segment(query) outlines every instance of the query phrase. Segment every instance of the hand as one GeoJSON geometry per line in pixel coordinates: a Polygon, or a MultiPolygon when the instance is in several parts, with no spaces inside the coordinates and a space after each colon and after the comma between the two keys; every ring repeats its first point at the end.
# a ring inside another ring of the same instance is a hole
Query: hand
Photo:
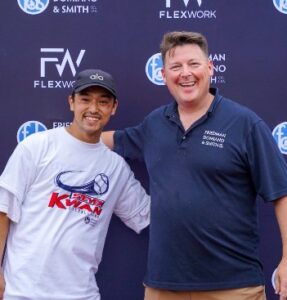
{"type": "Polygon", "coordinates": [[[279,295],[279,300],[286,300],[287,298],[287,259],[285,258],[286,259],[282,259],[277,268],[276,274],[275,277],[275,293],[279,295]]]}
{"type": "Polygon", "coordinates": [[[3,296],[5,288],[5,282],[4,275],[2,271],[0,271],[0,300],[3,300],[3,296]]]}

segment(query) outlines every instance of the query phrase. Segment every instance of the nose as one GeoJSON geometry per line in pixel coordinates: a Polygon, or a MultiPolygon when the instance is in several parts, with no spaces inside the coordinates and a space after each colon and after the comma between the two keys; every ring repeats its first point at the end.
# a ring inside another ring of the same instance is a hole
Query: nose
{"type": "Polygon", "coordinates": [[[182,68],[181,72],[181,76],[186,77],[186,76],[190,76],[192,74],[191,69],[188,65],[183,65],[182,68]]]}
{"type": "Polygon", "coordinates": [[[91,112],[98,112],[99,110],[99,104],[97,100],[94,100],[90,102],[89,109],[91,112]]]}

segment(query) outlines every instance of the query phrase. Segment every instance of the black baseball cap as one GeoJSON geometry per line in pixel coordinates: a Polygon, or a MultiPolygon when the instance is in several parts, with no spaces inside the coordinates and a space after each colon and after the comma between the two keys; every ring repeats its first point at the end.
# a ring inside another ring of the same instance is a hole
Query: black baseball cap
{"type": "Polygon", "coordinates": [[[106,72],[99,69],[88,69],[82,71],[77,74],[76,79],[73,85],[73,92],[77,93],[80,92],[85,89],[92,86],[100,86],[106,89],[117,99],[114,80],[110,74],[106,72]]]}

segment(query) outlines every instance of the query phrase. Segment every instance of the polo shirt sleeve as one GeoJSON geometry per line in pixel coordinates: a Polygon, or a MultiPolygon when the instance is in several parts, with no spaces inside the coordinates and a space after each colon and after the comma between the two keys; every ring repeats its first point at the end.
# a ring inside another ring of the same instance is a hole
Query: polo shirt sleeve
{"type": "Polygon", "coordinates": [[[144,129],[144,124],[142,123],[139,125],[134,127],[130,127],[123,130],[119,130],[115,131],[114,138],[114,151],[116,152],[127,159],[130,159],[142,161],[143,160],[144,142],[144,136],[145,138],[144,129]]]}
{"type": "Polygon", "coordinates": [[[287,195],[287,168],[285,160],[283,156],[280,152],[268,126],[260,119],[252,128],[247,138],[247,157],[249,164],[254,185],[258,195],[259,195],[266,201],[273,201],[283,196],[287,195]]]}

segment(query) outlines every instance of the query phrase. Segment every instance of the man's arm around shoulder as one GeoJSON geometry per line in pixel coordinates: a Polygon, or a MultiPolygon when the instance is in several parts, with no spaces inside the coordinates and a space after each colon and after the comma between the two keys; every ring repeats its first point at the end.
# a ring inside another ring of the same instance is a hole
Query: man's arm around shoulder
{"type": "Polygon", "coordinates": [[[280,295],[279,299],[282,300],[286,300],[287,296],[287,196],[284,196],[274,202],[275,211],[280,230],[282,242],[282,258],[277,268],[276,276],[275,285],[276,286],[275,293],[280,295]]]}
{"type": "MultiPolygon", "coordinates": [[[[0,258],[2,263],[3,258],[6,241],[8,233],[9,225],[10,222],[8,216],[5,214],[7,213],[0,212],[0,258]]],[[[1,269],[0,276],[0,300],[2,300],[5,287],[5,283],[4,276],[2,271],[1,269]]]]}
{"type": "Polygon", "coordinates": [[[115,131],[104,131],[106,132],[102,132],[101,137],[101,138],[103,142],[108,148],[113,149],[114,147],[114,135],[115,131]]]}

